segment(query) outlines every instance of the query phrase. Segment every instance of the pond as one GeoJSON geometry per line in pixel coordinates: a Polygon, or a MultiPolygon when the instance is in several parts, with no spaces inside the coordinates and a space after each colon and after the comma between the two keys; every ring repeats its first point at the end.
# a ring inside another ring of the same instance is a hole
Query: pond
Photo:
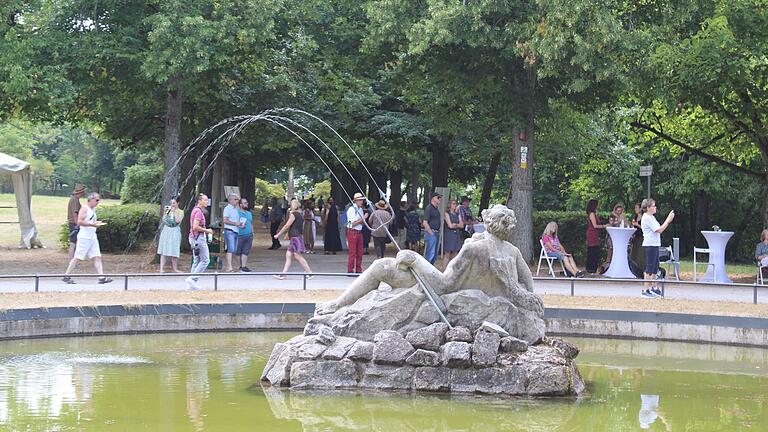
{"type": "Polygon", "coordinates": [[[768,349],[641,341],[567,338],[583,349],[577,360],[590,392],[580,399],[522,399],[389,393],[337,392],[302,393],[260,388],[257,381],[274,343],[291,338],[292,333],[222,333],[168,334],[46,339],[0,342],[0,430],[27,431],[242,431],[408,430],[507,431],[732,430],[745,430],[768,425],[768,349]]]}

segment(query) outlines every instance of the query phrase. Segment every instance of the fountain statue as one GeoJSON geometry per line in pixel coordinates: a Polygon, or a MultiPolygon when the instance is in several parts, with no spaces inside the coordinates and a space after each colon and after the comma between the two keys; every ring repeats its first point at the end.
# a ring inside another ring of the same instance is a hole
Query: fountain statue
{"type": "Polygon", "coordinates": [[[261,378],[263,383],[295,389],[322,389],[361,388],[517,395],[578,395],[584,391],[584,385],[574,361],[579,349],[565,341],[545,337],[543,301],[533,292],[532,275],[519,250],[508,241],[516,221],[513,211],[500,204],[482,212],[487,229],[467,240],[459,253],[444,272],[440,272],[419,255],[411,251],[400,251],[396,258],[377,259],[358,279],[335,300],[318,305],[314,317],[309,320],[303,334],[275,346],[261,378]]]}

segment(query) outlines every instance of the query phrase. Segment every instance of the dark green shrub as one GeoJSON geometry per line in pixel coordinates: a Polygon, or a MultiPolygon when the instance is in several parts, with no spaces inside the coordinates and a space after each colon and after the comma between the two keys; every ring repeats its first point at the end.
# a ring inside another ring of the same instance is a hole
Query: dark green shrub
{"type": "MultiPolygon", "coordinates": [[[[118,205],[101,208],[97,207],[98,220],[108,223],[97,230],[97,234],[101,251],[106,252],[113,252],[126,251],[135,246],[141,241],[153,239],[157,231],[160,222],[158,206],[150,204],[129,204],[125,205],[118,205]]],[[[69,248],[68,233],[68,227],[66,223],[60,228],[60,242],[63,248],[69,248]]]]}
{"type": "Polygon", "coordinates": [[[131,166],[125,170],[124,181],[121,191],[121,199],[124,204],[135,203],[150,203],[158,200],[158,195],[162,185],[164,173],[162,166],[158,165],[139,165],[131,166]]]}

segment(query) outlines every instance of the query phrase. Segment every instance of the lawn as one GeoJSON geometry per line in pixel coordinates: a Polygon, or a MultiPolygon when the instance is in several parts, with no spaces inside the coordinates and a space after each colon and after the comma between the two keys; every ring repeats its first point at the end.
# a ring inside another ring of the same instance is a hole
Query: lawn
{"type": "MultiPolygon", "coordinates": [[[[32,200],[32,207],[33,219],[38,229],[40,239],[47,248],[59,248],[58,233],[61,225],[66,222],[67,205],[69,198],[38,195],[33,195],[32,200]]],[[[0,248],[18,248],[20,233],[18,224],[8,224],[2,223],[0,227],[0,248]]],[[[17,209],[0,208],[0,222],[13,222],[18,221],[17,209]]],[[[0,194],[0,207],[9,206],[15,206],[16,202],[14,194],[0,194]]],[[[99,206],[107,206],[119,204],[119,200],[102,199],[99,206]]],[[[85,205],[85,198],[80,201],[85,205]]]]}

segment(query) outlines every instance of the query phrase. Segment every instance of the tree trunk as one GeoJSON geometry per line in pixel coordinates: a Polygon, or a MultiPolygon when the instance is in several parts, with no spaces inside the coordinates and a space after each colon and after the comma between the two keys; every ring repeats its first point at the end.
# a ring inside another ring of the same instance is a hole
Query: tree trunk
{"type": "Polygon", "coordinates": [[[496,151],[492,156],[489,166],[488,172],[486,173],[482,189],[479,207],[480,211],[488,208],[492,191],[502,154],[501,151],[496,151]]]}
{"type": "Polygon", "coordinates": [[[167,205],[171,198],[178,194],[179,182],[179,166],[174,167],[180,156],[182,133],[181,123],[182,119],[182,93],[179,76],[174,76],[169,79],[167,85],[166,100],[165,138],[164,143],[164,162],[165,172],[164,181],[162,187],[162,205],[167,205]]]}
{"type": "Polygon", "coordinates": [[[763,180],[762,195],[762,204],[761,208],[762,218],[763,222],[762,227],[764,229],[768,228],[768,174],[763,180]]]}
{"type": "Polygon", "coordinates": [[[295,197],[294,178],[294,167],[293,169],[292,167],[288,169],[288,181],[286,191],[288,201],[290,201],[295,197]]]}
{"type": "Polygon", "coordinates": [[[401,169],[400,169],[390,171],[390,203],[394,209],[398,209],[401,201],[402,201],[402,193],[403,173],[401,169]]]}
{"type": "Polygon", "coordinates": [[[417,206],[419,201],[418,195],[420,173],[418,168],[415,164],[411,172],[410,184],[410,188],[408,192],[409,203],[415,203],[417,206]]]}
{"type": "Polygon", "coordinates": [[[506,205],[515,212],[517,223],[510,240],[521,252],[526,262],[531,262],[533,255],[533,172],[534,118],[532,112],[526,115],[526,124],[524,128],[517,128],[513,141],[512,152],[512,159],[511,182],[506,205]]]}
{"type": "Polygon", "coordinates": [[[432,190],[427,191],[427,195],[431,194],[436,187],[448,187],[449,150],[447,141],[437,140],[436,141],[431,148],[432,152],[432,190]]]}
{"type": "Polygon", "coordinates": [[[710,230],[711,228],[709,215],[710,203],[710,199],[706,191],[696,191],[695,198],[695,234],[694,240],[697,244],[700,239],[703,240],[701,233],[702,230],[710,230]]]}

